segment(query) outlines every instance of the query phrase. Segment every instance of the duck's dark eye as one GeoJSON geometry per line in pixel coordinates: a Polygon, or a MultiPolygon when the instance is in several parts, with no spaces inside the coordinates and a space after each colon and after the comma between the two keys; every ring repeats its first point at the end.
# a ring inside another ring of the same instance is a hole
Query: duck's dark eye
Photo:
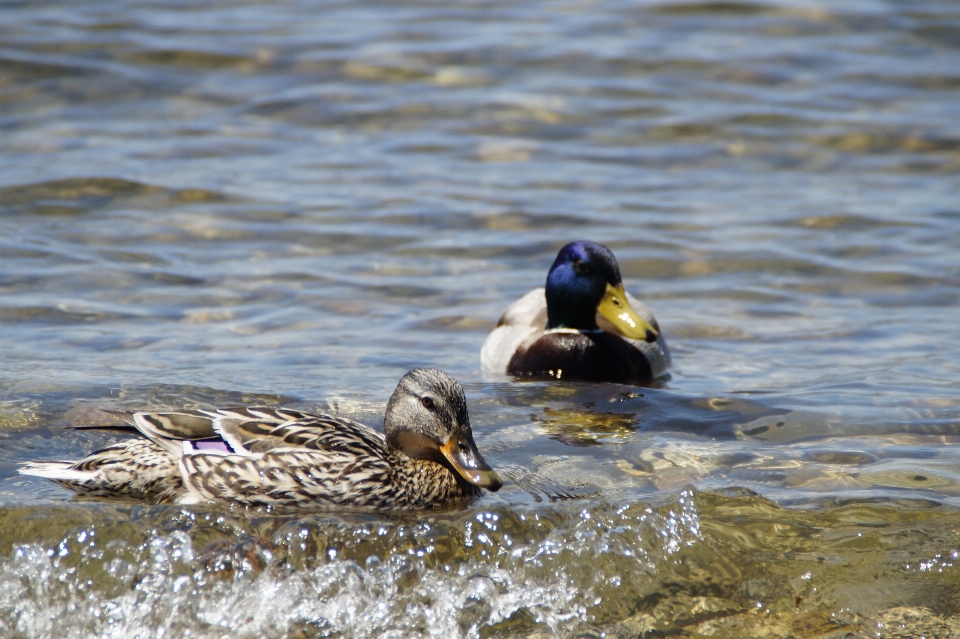
{"type": "Polygon", "coordinates": [[[435,405],[433,400],[429,397],[420,397],[420,401],[423,407],[432,410],[435,405]]]}
{"type": "Polygon", "coordinates": [[[589,273],[590,269],[588,265],[584,262],[578,260],[573,263],[574,270],[581,275],[585,275],[589,273]]]}

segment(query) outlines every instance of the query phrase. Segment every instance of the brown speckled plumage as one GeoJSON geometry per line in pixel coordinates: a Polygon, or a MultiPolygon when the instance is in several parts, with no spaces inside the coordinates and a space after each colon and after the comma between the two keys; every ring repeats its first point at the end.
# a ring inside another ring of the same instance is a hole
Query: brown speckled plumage
{"type": "Polygon", "coordinates": [[[153,500],[188,502],[210,499],[224,499],[251,505],[316,506],[355,506],[367,508],[426,508],[455,502],[480,495],[480,485],[496,491],[500,480],[482,459],[473,442],[462,388],[452,377],[433,369],[412,371],[405,376],[389,402],[385,418],[385,435],[349,419],[266,407],[134,414],[130,423],[147,438],[124,441],[101,450],[78,462],[37,462],[23,467],[20,473],[44,476],[78,491],[135,496],[153,500]],[[459,447],[454,453],[440,452],[452,442],[459,447]]]}

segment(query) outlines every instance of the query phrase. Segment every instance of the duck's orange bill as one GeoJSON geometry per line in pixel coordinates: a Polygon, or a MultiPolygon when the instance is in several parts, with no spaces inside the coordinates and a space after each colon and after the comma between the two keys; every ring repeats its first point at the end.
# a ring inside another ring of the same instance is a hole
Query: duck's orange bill
{"type": "Polygon", "coordinates": [[[453,467],[465,480],[474,485],[495,492],[500,489],[503,483],[500,477],[486,462],[474,446],[470,445],[461,446],[456,437],[452,437],[440,447],[440,451],[453,467]]]}

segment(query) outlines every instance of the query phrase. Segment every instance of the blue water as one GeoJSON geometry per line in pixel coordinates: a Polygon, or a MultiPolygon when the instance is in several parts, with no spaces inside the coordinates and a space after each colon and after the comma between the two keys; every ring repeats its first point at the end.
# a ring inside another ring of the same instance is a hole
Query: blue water
{"type": "Polygon", "coordinates": [[[635,636],[641,632],[793,636],[957,634],[956,528],[960,527],[960,391],[960,259],[960,7],[954,2],[808,3],[542,2],[8,3],[0,7],[0,383],[0,628],[5,636],[485,636],[635,636]],[[101,408],[174,408],[260,402],[329,410],[379,426],[385,401],[404,372],[420,365],[442,368],[465,384],[478,446],[511,479],[500,493],[453,512],[426,516],[256,512],[219,505],[189,509],[80,501],[50,482],[16,475],[23,460],[79,458],[119,435],[68,427],[102,422],[101,408]],[[628,289],[653,309],[674,355],[669,374],[648,387],[519,381],[480,373],[479,347],[507,305],[542,282],[560,246],[574,239],[600,240],[616,252],[628,289]]]}

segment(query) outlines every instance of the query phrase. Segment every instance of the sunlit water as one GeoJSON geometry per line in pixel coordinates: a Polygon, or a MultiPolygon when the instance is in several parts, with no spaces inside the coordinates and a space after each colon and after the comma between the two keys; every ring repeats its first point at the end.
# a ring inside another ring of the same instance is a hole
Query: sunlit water
{"type": "Polygon", "coordinates": [[[960,388],[960,5],[933,1],[712,4],[607,2],[344,3],[31,2],[0,5],[0,601],[0,635],[7,637],[345,637],[960,636],[960,388]],[[121,435],[69,427],[104,422],[99,408],[146,409],[266,402],[333,411],[376,425],[400,375],[418,365],[443,368],[465,384],[478,446],[508,480],[503,490],[465,507],[427,514],[265,512],[222,505],[153,507],[129,502],[80,501],[50,482],[15,474],[23,460],[79,458],[121,435]],[[669,376],[647,387],[492,379],[479,371],[479,347],[507,304],[542,282],[559,246],[575,238],[602,241],[617,253],[628,287],[654,310],[675,356],[669,376]]]}

